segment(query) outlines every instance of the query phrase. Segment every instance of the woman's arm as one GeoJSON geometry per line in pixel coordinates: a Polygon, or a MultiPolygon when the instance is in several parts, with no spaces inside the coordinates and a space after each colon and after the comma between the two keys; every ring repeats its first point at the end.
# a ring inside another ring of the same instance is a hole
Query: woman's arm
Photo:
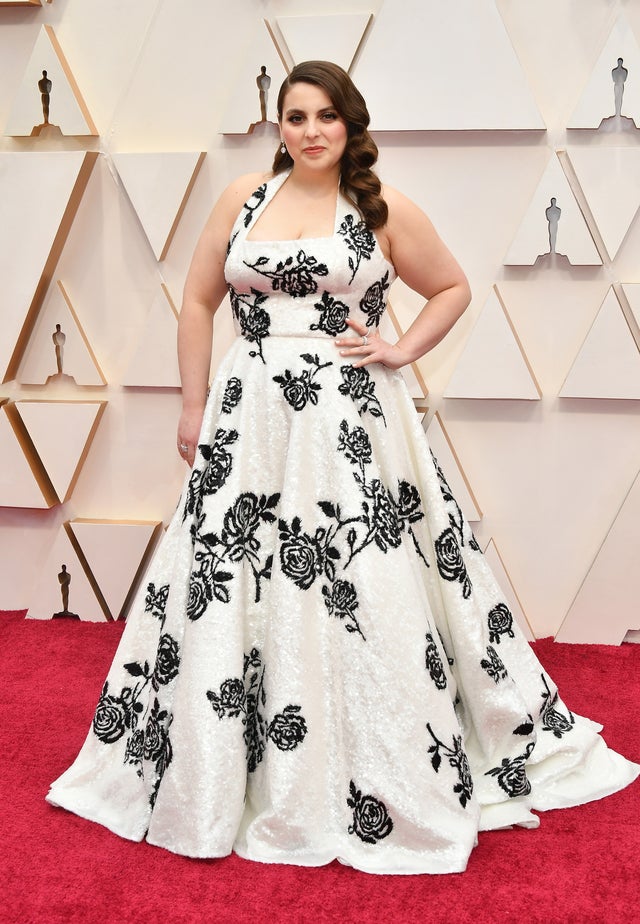
{"type": "Polygon", "coordinates": [[[409,328],[395,344],[391,345],[356,321],[346,321],[357,334],[369,333],[369,345],[348,348],[353,339],[340,338],[337,342],[342,356],[362,356],[353,365],[359,366],[378,361],[391,368],[399,368],[417,359],[429,351],[441,341],[462,314],[470,302],[471,294],[464,272],[438,235],[427,216],[409,199],[390,187],[384,187],[383,194],[389,208],[388,222],[377,234],[384,254],[394,266],[399,277],[411,288],[428,300],[409,328]]]}
{"type": "Polygon", "coordinates": [[[214,207],[195,249],[185,284],[178,328],[178,357],[182,390],[182,411],[178,426],[177,443],[181,457],[192,466],[206,402],[212,347],[213,317],[227,291],[224,270],[229,238],[234,223],[243,205],[265,178],[259,174],[242,176],[226,189],[214,207]],[[185,453],[180,451],[181,444],[189,447],[185,453]]]}

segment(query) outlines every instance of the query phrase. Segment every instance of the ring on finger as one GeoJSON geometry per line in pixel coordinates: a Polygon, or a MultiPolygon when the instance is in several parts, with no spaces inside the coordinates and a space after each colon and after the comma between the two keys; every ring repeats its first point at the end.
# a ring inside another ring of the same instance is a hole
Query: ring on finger
{"type": "Polygon", "coordinates": [[[362,346],[367,346],[369,345],[369,341],[368,336],[369,335],[366,334],[362,335],[362,346]]]}
{"type": "Polygon", "coordinates": [[[188,452],[188,445],[183,443],[179,443],[179,449],[180,453],[184,454],[188,452]]]}

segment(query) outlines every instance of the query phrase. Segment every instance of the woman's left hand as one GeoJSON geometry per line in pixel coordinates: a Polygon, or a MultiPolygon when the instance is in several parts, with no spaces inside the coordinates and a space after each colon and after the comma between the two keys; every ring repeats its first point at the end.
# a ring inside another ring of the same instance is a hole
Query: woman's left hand
{"type": "Polygon", "coordinates": [[[382,339],[377,328],[372,331],[359,321],[349,318],[345,322],[358,336],[357,338],[341,335],[335,340],[335,344],[342,357],[354,357],[353,367],[360,367],[373,363],[380,363],[391,369],[398,369],[409,362],[408,357],[404,357],[397,344],[391,344],[382,339]]]}

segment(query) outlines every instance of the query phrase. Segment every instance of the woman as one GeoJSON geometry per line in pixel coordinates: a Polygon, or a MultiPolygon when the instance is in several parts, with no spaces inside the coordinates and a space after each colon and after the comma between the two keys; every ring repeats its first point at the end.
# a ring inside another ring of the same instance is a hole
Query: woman
{"type": "Polygon", "coordinates": [[[278,104],[282,143],[270,175],[241,177],[223,193],[198,243],[185,287],[178,342],[184,403],[178,429],[178,449],[192,468],[177,511],[138,598],[104,687],[89,736],[75,764],[53,785],[49,800],[132,838],[192,856],[221,857],[232,850],[258,861],[320,865],[338,859],[365,871],[392,873],[463,871],[479,829],[539,823],[532,811],[596,799],[629,784],[640,769],[606,748],[594,724],[571,713],[524,640],[427,445],[399,369],[437,344],[468,305],[469,289],[463,273],[421,210],[370,172],[378,151],[367,131],[368,115],[363,99],[341,68],[325,62],[308,62],[295,67],[281,88],[278,104]],[[408,331],[392,346],[377,333],[389,287],[397,274],[429,302],[408,331]],[[239,336],[223,361],[207,398],[213,314],[228,290],[239,336]]]}

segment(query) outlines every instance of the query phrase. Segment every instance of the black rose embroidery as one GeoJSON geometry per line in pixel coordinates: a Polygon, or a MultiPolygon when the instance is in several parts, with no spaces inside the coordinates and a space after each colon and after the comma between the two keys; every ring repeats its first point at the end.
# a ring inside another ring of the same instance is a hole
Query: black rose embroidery
{"type": "Polygon", "coordinates": [[[562,738],[564,734],[572,730],[575,723],[575,716],[567,709],[568,717],[564,716],[556,707],[559,701],[559,696],[557,688],[552,696],[552,694],[544,674],[542,672],[541,677],[544,687],[542,695],[543,702],[540,712],[543,731],[549,731],[553,733],[555,737],[562,738]]]}
{"type": "Polygon", "coordinates": [[[496,777],[499,785],[510,798],[528,795],[531,791],[531,785],[526,774],[526,762],[534,748],[534,743],[529,743],[524,753],[514,758],[505,757],[501,762],[500,766],[492,769],[484,774],[496,777]]]}
{"type": "Polygon", "coordinates": [[[343,453],[349,461],[356,464],[360,467],[362,472],[364,472],[364,466],[372,461],[372,449],[370,440],[367,433],[363,427],[357,426],[350,430],[345,419],[341,420],[337,450],[343,453]]]}
{"type": "Polygon", "coordinates": [[[508,677],[508,673],[505,666],[493,646],[488,645],[486,649],[487,653],[487,659],[482,659],[480,663],[482,667],[493,680],[496,684],[508,677]]]}
{"type": "Polygon", "coordinates": [[[206,464],[204,468],[194,467],[187,487],[185,503],[183,514],[183,523],[191,513],[197,520],[201,514],[204,497],[215,494],[223,487],[232,471],[233,463],[232,454],[226,449],[238,440],[238,433],[235,429],[227,430],[220,428],[216,432],[213,445],[203,444],[198,445],[199,454],[206,464]]]}
{"type": "Polygon", "coordinates": [[[227,556],[230,561],[240,561],[246,554],[256,553],[260,547],[260,543],[255,534],[260,524],[261,510],[258,496],[251,492],[245,492],[239,496],[231,507],[226,512],[223,519],[223,525],[227,549],[227,556]]]}
{"type": "Polygon", "coordinates": [[[125,764],[136,765],[140,765],[144,755],[144,731],[141,729],[135,729],[127,741],[124,758],[125,764]]]}
{"type": "Polygon", "coordinates": [[[243,219],[243,223],[245,228],[249,227],[253,219],[255,211],[258,209],[265,199],[268,184],[264,183],[254,192],[244,205],[243,209],[246,213],[243,219]]]}
{"type": "Polygon", "coordinates": [[[500,644],[502,634],[512,638],[514,638],[513,623],[513,617],[507,605],[503,603],[498,603],[488,614],[487,621],[489,632],[489,641],[493,643],[500,644]]]}
{"type": "Polygon", "coordinates": [[[157,617],[163,619],[165,614],[166,605],[169,591],[169,585],[163,585],[156,589],[155,584],[152,582],[147,585],[147,593],[145,599],[145,612],[148,612],[157,617]]]}
{"type": "Polygon", "coordinates": [[[355,632],[365,639],[355,614],[359,606],[356,589],[354,585],[349,581],[338,579],[329,587],[325,585],[322,590],[325,605],[329,615],[344,621],[346,630],[350,632],[355,632]]]}
{"type": "Polygon", "coordinates": [[[179,671],[180,659],[178,642],[167,633],[160,636],[158,646],[155,666],[152,679],[152,684],[157,691],[159,685],[167,685],[176,677],[179,671]]]}
{"type": "Polygon", "coordinates": [[[389,272],[388,270],[382,278],[374,283],[368,288],[360,302],[360,308],[367,316],[366,326],[370,327],[378,325],[386,307],[386,292],[389,287],[389,272]]]}
{"type": "Polygon", "coordinates": [[[352,272],[349,284],[353,281],[362,260],[369,260],[375,248],[375,238],[362,219],[355,222],[353,214],[347,214],[343,220],[338,230],[338,234],[342,236],[349,250],[355,255],[355,261],[351,254],[348,258],[348,265],[352,272]]]}
{"type": "Polygon", "coordinates": [[[447,686],[447,681],[443,663],[436,644],[433,637],[430,633],[426,633],[426,641],[427,643],[425,655],[425,661],[428,672],[437,689],[445,689],[447,686]]]}
{"type": "Polygon", "coordinates": [[[239,326],[242,337],[250,343],[257,343],[257,349],[249,351],[249,356],[254,357],[259,356],[263,363],[265,362],[263,352],[262,343],[270,334],[270,315],[262,306],[267,300],[269,296],[251,287],[250,295],[237,293],[233,286],[229,286],[230,301],[233,315],[239,326]]]}
{"type": "Polygon", "coordinates": [[[246,700],[246,694],[243,681],[236,679],[228,679],[221,684],[220,691],[220,705],[231,714],[234,710],[238,710],[238,714],[244,708],[246,700]]]}
{"type": "Polygon", "coordinates": [[[335,336],[347,330],[346,320],[349,314],[349,307],[344,303],[334,298],[326,291],[324,291],[319,302],[314,305],[315,309],[320,312],[320,317],[317,323],[310,325],[310,330],[319,330],[330,336],[335,336]]]}
{"type": "Polygon", "coordinates": [[[294,298],[299,298],[315,294],[318,287],[317,277],[325,277],[328,273],[327,265],[319,263],[315,257],[307,255],[304,250],[300,250],[295,258],[289,257],[284,261],[280,261],[272,271],[265,268],[271,261],[266,257],[260,257],[256,262],[252,264],[245,261],[245,265],[264,277],[270,278],[273,291],[280,291],[294,298]]]}
{"type": "Polygon", "coordinates": [[[422,504],[419,492],[416,486],[404,480],[398,482],[398,496],[396,504],[396,508],[399,518],[410,523],[417,522],[423,518],[422,504]]]}
{"type": "Polygon", "coordinates": [[[363,842],[374,844],[387,837],[393,831],[393,822],[383,802],[371,795],[364,795],[356,787],[352,780],[349,787],[350,795],[346,803],[353,811],[352,823],[348,829],[348,834],[356,834],[363,842]]]}
{"type": "Polygon", "coordinates": [[[239,404],[242,396],[242,383],[240,379],[236,377],[231,377],[226,384],[225,391],[223,396],[221,409],[222,413],[230,414],[235,407],[239,404]]]}
{"type": "Polygon", "coordinates": [[[114,696],[108,693],[108,680],[104,685],[93,720],[92,728],[95,735],[106,744],[111,744],[116,742],[124,735],[127,728],[127,713],[124,702],[121,697],[114,696]]]}
{"type": "Polygon", "coordinates": [[[206,579],[200,572],[193,572],[190,578],[189,591],[187,605],[187,617],[192,621],[198,620],[206,611],[209,601],[209,596],[206,579]]]}
{"type": "Polygon", "coordinates": [[[457,581],[462,584],[463,595],[465,599],[471,595],[472,587],[456,536],[451,528],[446,528],[435,542],[435,547],[438,569],[441,576],[448,581],[457,581]]]}
{"type": "Polygon", "coordinates": [[[428,748],[428,752],[431,756],[431,764],[435,772],[438,773],[442,762],[442,753],[447,756],[450,767],[456,771],[459,780],[453,787],[453,791],[458,797],[461,806],[465,808],[472,795],[474,786],[469,763],[462,741],[462,736],[453,736],[452,747],[445,745],[435,734],[430,724],[428,722],[426,727],[433,741],[432,745],[428,748]]]}
{"type": "Polygon", "coordinates": [[[320,370],[332,365],[332,362],[320,363],[318,355],[306,354],[301,354],[301,359],[312,367],[309,369],[304,369],[299,376],[294,376],[288,368],[282,375],[273,376],[273,380],[282,388],[284,397],[288,404],[296,411],[301,411],[307,404],[318,405],[318,394],[321,390],[322,386],[314,380],[320,370]]]}
{"type": "Polygon", "coordinates": [[[302,532],[299,518],[293,518],[290,529],[284,520],[279,522],[280,536],[283,541],[280,547],[280,563],[283,573],[295,583],[300,589],[305,590],[311,586],[318,574],[322,573],[321,554],[317,541],[306,533],[302,532]]]}
{"type": "Polygon", "coordinates": [[[304,739],[307,733],[307,726],[306,721],[300,713],[300,706],[288,705],[282,712],[275,715],[268,727],[267,735],[280,751],[289,751],[295,749],[304,739]]]}
{"type": "Polygon", "coordinates": [[[340,367],[343,382],[339,386],[340,393],[351,398],[358,407],[358,411],[361,416],[368,411],[374,417],[382,419],[386,427],[386,422],[381,405],[375,393],[375,384],[368,370],[364,367],[355,367],[350,364],[340,367]]]}
{"type": "Polygon", "coordinates": [[[381,551],[385,552],[390,548],[398,548],[401,542],[401,527],[394,499],[390,492],[378,479],[374,479],[364,490],[366,495],[371,498],[372,504],[371,519],[373,527],[373,537],[376,544],[381,551]]]}

